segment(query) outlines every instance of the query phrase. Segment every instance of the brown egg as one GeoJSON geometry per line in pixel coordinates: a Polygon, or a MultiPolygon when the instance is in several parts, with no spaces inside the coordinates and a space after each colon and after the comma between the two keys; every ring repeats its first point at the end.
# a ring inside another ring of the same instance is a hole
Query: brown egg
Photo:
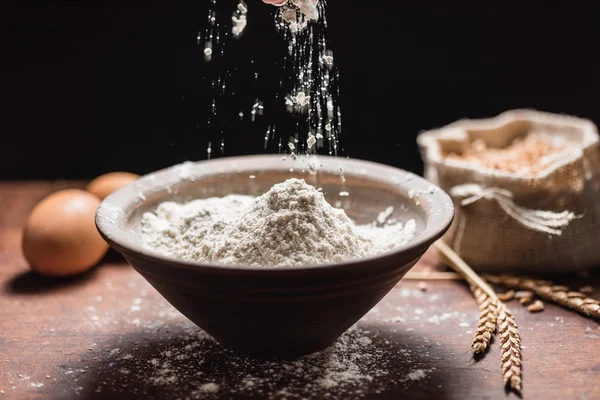
{"type": "Polygon", "coordinates": [[[86,188],[87,191],[94,194],[100,198],[100,200],[104,200],[109,195],[113,192],[121,188],[138,179],[140,177],[136,174],[125,172],[114,172],[102,175],[90,182],[86,188]]]}
{"type": "Polygon", "coordinates": [[[108,244],[102,239],[95,226],[95,213],[101,201],[96,196],[82,190],[70,189],[54,193],[44,199],[34,208],[30,214],[23,233],[22,248],[24,256],[30,265],[31,269],[41,274],[52,276],[69,276],[81,273],[89,269],[99,262],[108,250],[108,244]]]}

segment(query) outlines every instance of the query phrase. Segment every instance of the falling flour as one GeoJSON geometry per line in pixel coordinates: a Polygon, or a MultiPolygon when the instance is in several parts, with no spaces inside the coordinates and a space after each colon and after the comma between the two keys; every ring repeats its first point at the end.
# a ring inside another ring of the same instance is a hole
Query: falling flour
{"type": "Polygon", "coordinates": [[[195,200],[185,204],[162,202],[154,212],[146,212],[142,218],[140,237],[145,247],[161,253],[188,261],[211,262],[228,265],[242,265],[259,267],[300,266],[332,263],[371,256],[409,242],[416,232],[416,222],[410,219],[407,223],[356,225],[343,210],[332,207],[321,192],[301,179],[289,179],[273,186],[268,192],[258,197],[239,195],[229,195],[224,197],[195,200]]]}

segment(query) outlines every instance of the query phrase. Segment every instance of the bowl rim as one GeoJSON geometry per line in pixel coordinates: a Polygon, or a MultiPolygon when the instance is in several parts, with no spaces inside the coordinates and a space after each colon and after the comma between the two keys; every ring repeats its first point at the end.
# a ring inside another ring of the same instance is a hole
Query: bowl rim
{"type": "Polygon", "coordinates": [[[131,239],[132,235],[123,228],[131,212],[143,205],[146,200],[146,193],[162,191],[183,180],[196,181],[224,173],[237,173],[267,171],[289,171],[289,164],[283,165],[281,155],[251,155],[245,156],[225,157],[211,160],[189,161],[152,172],[141,177],[136,181],[114,192],[102,201],[96,212],[95,219],[96,226],[101,236],[115,249],[121,253],[144,259],[163,266],[222,273],[247,273],[268,275],[337,270],[397,257],[404,253],[408,254],[423,247],[428,247],[448,230],[453,220],[455,211],[451,197],[436,185],[422,177],[411,172],[387,165],[364,160],[318,155],[319,168],[330,175],[343,170],[345,176],[359,176],[381,183],[387,184],[407,193],[406,199],[419,201],[415,205],[426,212],[426,227],[417,237],[405,244],[371,256],[332,263],[298,266],[264,267],[195,262],[183,260],[147,249],[139,242],[131,239]],[[414,191],[414,197],[410,196],[410,191],[414,191]],[[126,214],[125,209],[132,210],[126,214]]]}

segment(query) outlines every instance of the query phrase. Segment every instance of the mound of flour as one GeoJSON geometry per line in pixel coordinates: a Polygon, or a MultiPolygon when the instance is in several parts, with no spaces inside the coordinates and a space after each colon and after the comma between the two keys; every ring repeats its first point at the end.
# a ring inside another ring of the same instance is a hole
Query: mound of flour
{"type": "Polygon", "coordinates": [[[358,226],[342,210],[332,207],[318,190],[301,179],[289,179],[273,186],[268,192],[258,197],[230,195],[224,197],[195,200],[185,204],[170,202],[161,203],[153,213],[145,213],[142,218],[140,237],[145,247],[163,254],[189,261],[208,262],[230,265],[242,265],[260,267],[297,266],[331,263],[370,256],[410,241],[415,234],[416,224],[414,220],[381,226],[374,224],[358,226]]]}

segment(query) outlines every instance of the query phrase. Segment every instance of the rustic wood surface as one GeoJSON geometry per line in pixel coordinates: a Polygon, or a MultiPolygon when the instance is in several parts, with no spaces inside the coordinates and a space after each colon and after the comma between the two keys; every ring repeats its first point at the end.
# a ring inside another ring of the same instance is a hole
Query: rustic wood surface
{"type": "MultiPolygon", "coordinates": [[[[28,213],[41,198],[57,189],[83,185],[76,182],[0,183],[0,399],[183,398],[232,398],[225,389],[215,393],[185,392],[194,382],[179,382],[176,390],[146,376],[144,365],[152,365],[160,354],[188,336],[192,325],[173,309],[130,267],[117,254],[111,253],[93,271],[75,279],[57,280],[41,277],[29,271],[20,251],[21,230],[28,213]]],[[[369,330],[374,337],[373,346],[380,346],[382,351],[396,354],[387,365],[388,376],[378,377],[362,388],[365,398],[468,399],[500,399],[517,397],[502,388],[497,340],[488,355],[476,361],[468,349],[477,323],[478,310],[464,283],[449,281],[428,282],[426,291],[419,290],[417,281],[402,281],[384,300],[360,321],[359,327],[369,330]],[[424,379],[407,379],[416,368],[426,371],[424,379]]],[[[547,303],[545,312],[532,314],[515,302],[509,302],[521,330],[523,354],[524,399],[600,399],[600,327],[599,322],[547,303]]],[[[228,365],[217,345],[204,350],[203,357],[210,359],[211,367],[198,372],[206,382],[216,378],[211,371],[240,368],[246,366],[228,365]]],[[[576,289],[584,285],[600,287],[600,274],[592,273],[588,276],[563,276],[553,278],[558,283],[571,285],[576,289]]],[[[256,394],[253,398],[286,398],[275,387],[256,394]]],[[[434,256],[428,253],[416,268],[432,266],[435,262],[434,256]]],[[[193,371],[198,365],[184,359],[177,361],[178,367],[193,371]]],[[[221,388],[228,385],[227,378],[221,377],[221,388]]],[[[324,393],[313,392],[311,397],[322,398],[324,393]]],[[[352,398],[355,394],[346,394],[342,398],[352,398]]]]}

